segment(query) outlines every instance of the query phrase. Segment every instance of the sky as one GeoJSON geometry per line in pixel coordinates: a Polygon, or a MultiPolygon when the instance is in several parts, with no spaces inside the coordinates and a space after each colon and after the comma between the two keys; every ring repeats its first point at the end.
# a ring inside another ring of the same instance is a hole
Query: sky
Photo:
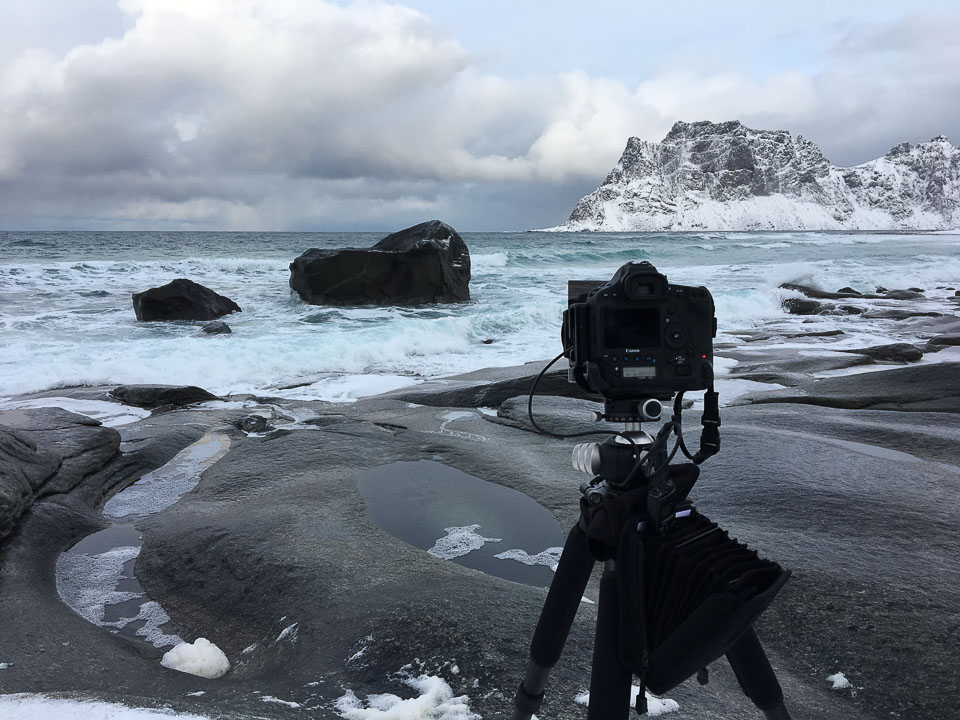
{"type": "Polygon", "coordinates": [[[626,0],[411,0],[405,3],[278,0],[0,0],[0,230],[99,230],[392,231],[436,217],[463,231],[521,230],[556,225],[565,220],[579,198],[599,186],[631,136],[660,141],[676,121],[739,120],[756,129],[785,129],[814,141],[834,164],[845,167],[878,158],[899,142],[925,142],[939,133],[960,141],[960,0],[806,0],[800,3],[626,0]]]}

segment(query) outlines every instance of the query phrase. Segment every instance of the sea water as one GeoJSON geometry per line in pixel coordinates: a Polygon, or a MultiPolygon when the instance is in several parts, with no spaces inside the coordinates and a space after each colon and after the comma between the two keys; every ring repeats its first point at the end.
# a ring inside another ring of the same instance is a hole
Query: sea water
{"type": "MultiPolygon", "coordinates": [[[[840,321],[830,317],[808,318],[788,315],[781,307],[783,282],[808,284],[832,291],[848,285],[864,293],[878,288],[923,288],[928,299],[910,306],[950,314],[958,307],[948,299],[960,285],[960,234],[782,233],[463,233],[472,257],[471,302],[420,307],[323,307],[306,304],[289,287],[289,263],[307,248],[369,247],[386,233],[7,232],[0,235],[0,397],[71,385],[137,383],[193,384],[219,395],[252,393],[294,398],[345,401],[422,381],[426,378],[547,359],[560,352],[560,324],[568,279],[607,280],[625,261],[650,261],[673,282],[708,286],[715,295],[721,342],[739,341],[737,332],[770,329],[783,333],[829,329],[840,321]],[[230,335],[206,336],[197,322],[137,322],[130,295],[186,277],[235,300],[244,310],[224,318],[234,331],[230,335]]],[[[859,318],[835,347],[859,347],[899,338],[903,323],[859,318]]]]}

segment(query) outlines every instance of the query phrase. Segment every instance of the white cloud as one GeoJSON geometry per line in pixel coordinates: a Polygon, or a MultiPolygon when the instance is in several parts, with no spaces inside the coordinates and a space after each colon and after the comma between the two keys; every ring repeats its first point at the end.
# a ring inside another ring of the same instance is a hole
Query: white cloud
{"type": "MultiPolygon", "coordinates": [[[[0,70],[0,224],[72,221],[146,227],[163,222],[186,227],[274,228],[396,222],[442,211],[455,221],[460,203],[485,195],[469,187],[539,186],[592,189],[616,161],[629,135],[659,140],[675,121],[740,119],[754,127],[790,129],[816,140],[834,162],[864,161],[902,140],[918,140],[957,129],[960,52],[951,40],[960,29],[956,18],[913,16],[890,22],[839,26],[817,72],[788,69],[766,74],[678,67],[633,81],[572,70],[552,74],[499,76],[487,73],[459,41],[422,14],[399,4],[363,3],[342,5],[311,0],[123,0],[126,32],[58,54],[40,49],[27,50],[0,70]]],[[[550,217],[530,217],[529,225],[550,224],[550,217]]],[[[483,211],[459,210],[462,217],[483,217],[483,211]]],[[[554,223],[570,209],[556,205],[554,223]]]]}

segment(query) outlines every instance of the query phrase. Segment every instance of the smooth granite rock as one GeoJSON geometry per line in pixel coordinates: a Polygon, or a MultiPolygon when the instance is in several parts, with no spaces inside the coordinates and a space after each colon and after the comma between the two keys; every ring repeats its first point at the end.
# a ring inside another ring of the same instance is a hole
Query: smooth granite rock
{"type": "MultiPolygon", "coordinates": [[[[295,407],[299,417],[316,413],[303,429],[246,437],[232,425],[254,410],[192,407],[152,416],[121,428],[125,458],[154,466],[206,431],[229,433],[230,449],[179,502],[137,524],[144,542],[135,573],[149,595],[169,613],[177,633],[188,640],[204,636],[225,650],[232,672],[214,682],[161,668],[158,651],[131,643],[74,615],[56,596],[53,570],[57,553],[103,523],[73,491],[34,504],[0,558],[0,661],[14,663],[0,673],[4,692],[68,692],[217,717],[338,718],[335,702],[349,690],[361,699],[372,693],[420,694],[402,682],[403,674],[440,676],[482,718],[511,717],[514,689],[528,666],[528,645],[547,592],[542,588],[511,582],[436,557],[380,530],[368,517],[359,482],[368,470],[387,471],[393,463],[428,460],[527,495],[547,508],[565,529],[577,520],[582,475],[569,464],[573,444],[502,423],[473,408],[415,406],[393,394],[343,404],[265,399],[256,412],[266,417],[270,408],[295,407]]],[[[960,703],[954,669],[960,616],[960,570],[956,534],[960,505],[953,481],[960,471],[960,413],[810,407],[789,402],[722,408],[722,451],[705,463],[693,495],[698,509],[754,549],[793,571],[792,580],[756,625],[794,718],[948,720],[960,703]],[[826,677],[844,672],[857,691],[833,691],[826,677]]],[[[551,674],[541,718],[582,720],[586,710],[573,699],[588,687],[601,567],[596,567],[578,608],[562,657],[551,674]]],[[[701,688],[692,678],[668,693],[689,720],[760,717],[723,658],[710,665],[710,684],[701,688]]],[[[926,365],[827,380],[838,395],[889,394],[899,386],[913,399],[937,387],[959,387],[954,367],[926,365]],[[876,390],[862,385],[887,374],[876,390]],[[911,376],[924,368],[941,375],[911,376]]],[[[579,423],[587,402],[541,396],[534,401],[545,419],[579,423]]],[[[482,534],[487,512],[507,512],[510,508],[481,509],[440,488],[437,513],[474,511],[482,534]]],[[[457,383],[497,385],[531,373],[527,367],[480,371],[457,383]]],[[[683,417],[688,446],[696,446],[700,417],[691,409],[683,417]]],[[[503,406],[501,419],[523,421],[523,393],[503,406]]],[[[110,464],[90,478],[113,483],[110,464]]]]}
{"type": "Polygon", "coordinates": [[[927,411],[947,413],[960,413],[960,363],[944,363],[917,365],[889,370],[865,373],[844,377],[835,377],[809,381],[794,388],[751,393],[740,400],[752,403],[797,403],[838,408],[910,411],[914,412],[927,411]]]}

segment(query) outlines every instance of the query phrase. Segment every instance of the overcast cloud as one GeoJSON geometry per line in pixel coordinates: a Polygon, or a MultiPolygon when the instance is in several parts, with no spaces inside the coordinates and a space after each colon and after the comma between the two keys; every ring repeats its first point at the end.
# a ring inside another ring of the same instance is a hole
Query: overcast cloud
{"type": "Polygon", "coordinates": [[[462,19],[451,15],[460,4],[323,3],[316,0],[124,0],[120,3],[0,3],[0,147],[0,228],[170,228],[262,230],[393,229],[438,216],[462,230],[521,229],[560,223],[580,196],[596,187],[617,159],[630,135],[659,141],[675,121],[739,119],[752,127],[790,130],[816,141],[835,164],[850,165],[878,157],[899,141],[924,141],[939,133],[960,138],[960,10],[934,3],[925,15],[898,3],[850,4],[859,14],[850,17],[815,1],[804,8],[825,10],[801,25],[797,15],[759,17],[743,3],[715,18],[714,28],[730,27],[725,33],[709,33],[712,3],[689,3],[687,15],[612,3],[599,5],[597,27],[565,3],[486,4],[505,31],[472,20],[481,3],[465,3],[462,19]],[[548,24],[538,17],[554,7],[548,24]],[[556,38],[567,18],[566,37],[556,38]]]}

